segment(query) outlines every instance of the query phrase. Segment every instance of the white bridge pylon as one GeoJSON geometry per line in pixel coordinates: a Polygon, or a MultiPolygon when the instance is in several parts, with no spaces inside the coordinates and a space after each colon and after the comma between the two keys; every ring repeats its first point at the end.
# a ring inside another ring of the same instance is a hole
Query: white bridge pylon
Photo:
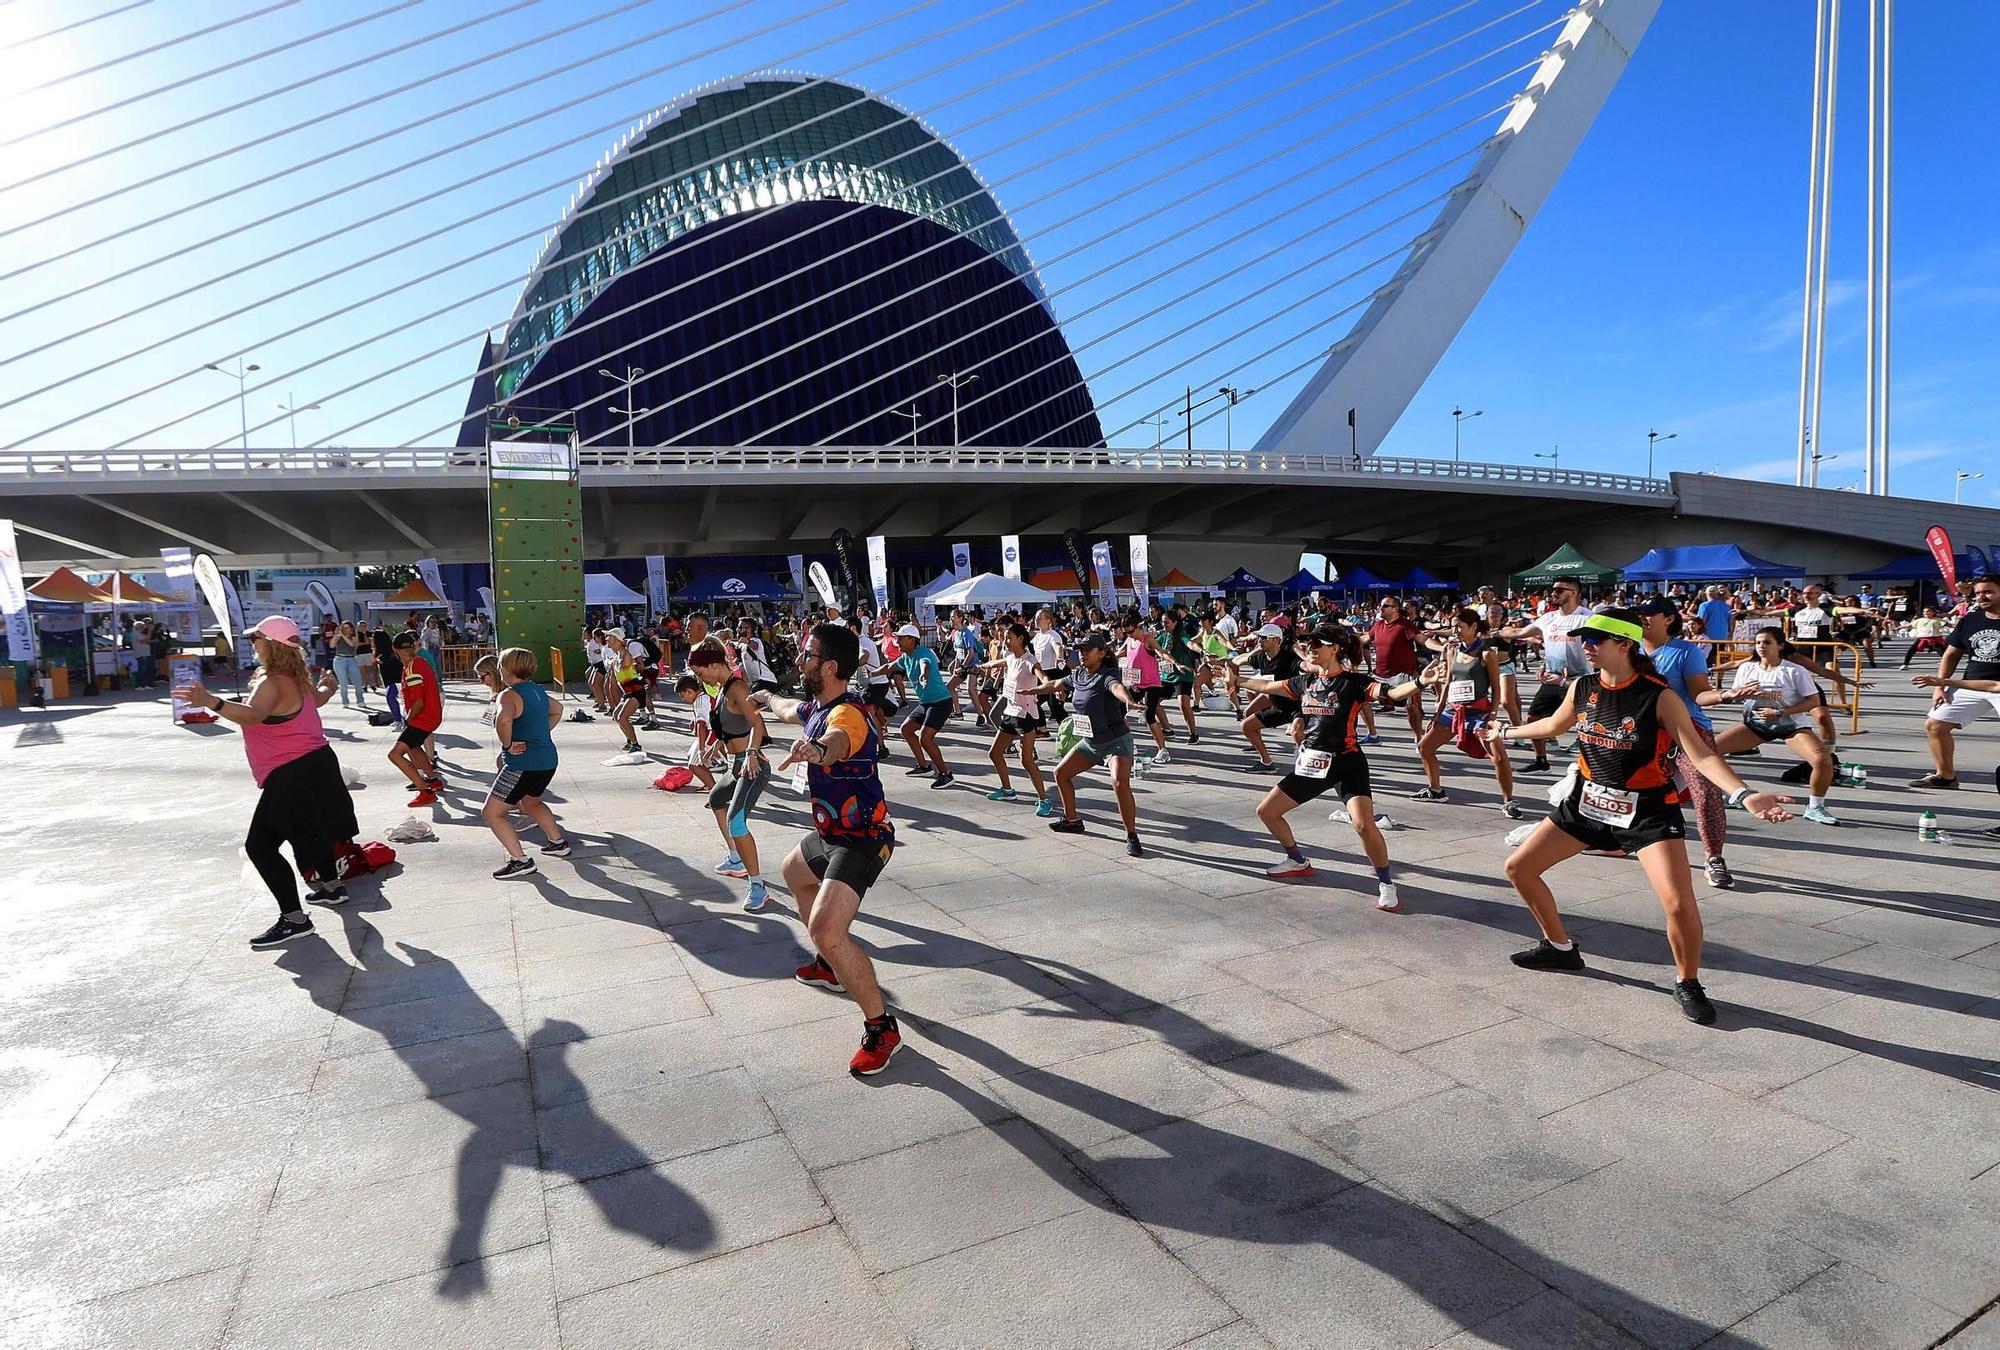
{"type": "Polygon", "coordinates": [[[1399,268],[1325,362],[1255,445],[1259,452],[1372,455],[1408,406],[1486,292],[1546,199],[1602,108],[1659,8],[1659,0],[1583,0],[1472,168],[1399,268]]]}

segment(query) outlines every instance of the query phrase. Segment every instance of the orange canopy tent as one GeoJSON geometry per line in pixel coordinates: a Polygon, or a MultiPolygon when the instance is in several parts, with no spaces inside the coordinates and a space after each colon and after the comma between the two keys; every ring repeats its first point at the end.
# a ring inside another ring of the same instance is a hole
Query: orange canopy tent
{"type": "Polygon", "coordinates": [[[385,599],[370,602],[369,609],[449,609],[447,602],[432,591],[418,576],[394,594],[385,599]]]}
{"type": "Polygon", "coordinates": [[[1186,590],[1208,592],[1211,588],[1189,576],[1177,567],[1152,581],[1152,588],[1157,591],[1179,591],[1186,590]]]}
{"type": "Polygon", "coordinates": [[[113,597],[67,567],[59,567],[50,574],[27,589],[28,594],[45,601],[70,604],[108,603],[113,597]]]}
{"type": "MultiPolygon", "coordinates": [[[[1027,578],[1028,583],[1055,594],[1080,593],[1086,588],[1080,586],[1074,570],[1066,568],[1052,568],[1040,570],[1027,578]]],[[[1114,582],[1118,589],[1129,592],[1131,588],[1130,578],[1123,573],[1114,571],[1114,582]]]]}
{"type": "Polygon", "coordinates": [[[175,597],[163,594],[149,588],[128,573],[116,573],[120,587],[114,597],[112,583],[109,579],[101,586],[106,600],[116,599],[122,604],[163,605],[178,606],[184,603],[175,597]]]}

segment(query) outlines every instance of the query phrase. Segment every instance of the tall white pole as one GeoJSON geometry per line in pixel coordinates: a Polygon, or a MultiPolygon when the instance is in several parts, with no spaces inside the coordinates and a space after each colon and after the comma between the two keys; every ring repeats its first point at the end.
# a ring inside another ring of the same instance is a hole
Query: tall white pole
{"type": "MultiPolygon", "coordinates": [[[[1839,58],[1839,38],[1842,0],[1831,0],[1828,30],[1827,69],[1824,96],[1824,141],[1822,149],[1821,195],[1818,232],[1821,245],[1816,264],[1813,347],[1812,404],[1811,420],[1815,450],[1824,453],[1825,439],[1821,433],[1824,389],[1824,343],[1831,187],[1833,177],[1839,58]]],[[[1817,467],[1812,470],[1811,486],[1817,486],[1817,467]]]]}
{"type": "Polygon", "coordinates": [[[1883,0],[1881,151],[1881,294],[1879,304],[1880,329],[1879,442],[1881,459],[1878,481],[1882,495],[1890,494],[1890,414],[1892,239],[1893,176],[1891,167],[1892,139],[1894,0],[1883,0]]]}
{"type": "Polygon", "coordinates": [[[1826,26],[1830,0],[1818,0],[1813,51],[1813,92],[1810,135],[1808,201],[1806,224],[1805,271],[1802,293],[1801,366],[1799,394],[1796,485],[1807,486],[1810,444],[1814,430],[1809,421],[1811,396],[1810,379],[1814,324],[1813,286],[1819,240],[1817,231],[1821,166],[1820,157],[1825,69],[1826,26]]]}
{"type": "Polygon", "coordinates": [[[1864,493],[1877,493],[1878,424],[1877,379],[1878,374],[1879,222],[1879,145],[1880,0],[1867,0],[1868,14],[1867,124],[1865,306],[1864,325],[1865,365],[1864,395],[1865,415],[1865,465],[1863,479],[1864,493]]]}

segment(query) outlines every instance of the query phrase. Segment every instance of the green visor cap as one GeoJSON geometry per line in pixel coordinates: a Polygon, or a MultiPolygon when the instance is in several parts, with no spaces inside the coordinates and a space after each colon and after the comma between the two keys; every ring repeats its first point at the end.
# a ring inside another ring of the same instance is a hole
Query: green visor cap
{"type": "Polygon", "coordinates": [[[1595,633],[1607,636],[1623,638],[1635,643],[1642,642],[1644,635],[1642,626],[1628,621],[1600,614],[1594,615],[1575,631],[1579,637],[1584,634],[1595,633]]]}

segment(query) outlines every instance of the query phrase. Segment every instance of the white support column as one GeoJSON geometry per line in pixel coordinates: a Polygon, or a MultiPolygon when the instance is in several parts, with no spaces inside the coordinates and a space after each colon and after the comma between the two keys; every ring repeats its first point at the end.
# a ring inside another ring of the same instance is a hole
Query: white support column
{"type": "Polygon", "coordinates": [[[1818,252],[1823,245],[1818,232],[1822,166],[1821,160],[1823,109],[1825,93],[1828,18],[1831,0],[1817,0],[1813,61],[1813,91],[1809,140],[1809,168],[1804,281],[1802,287],[1801,360],[1795,486],[1809,485],[1809,458],[1818,429],[1810,422],[1812,357],[1815,313],[1813,291],[1818,252]]]}
{"type": "MultiPolygon", "coordinates": [[[[1812,338],[1813,358],[1811,423],[1814,457],[1825,453],[1822,437],[1823,416],[1825,328],[1831,192],[1834,158],[1842,0],[1831,0],[1828,33],[1827,71],[1824,104],[1821,192],[1818,232],[1820,244],[1814,286],[1815,319],[1812,338]]],[[[1818,486],[1817,457],[1809,463],[1809,486],[1818,486]]]]}

